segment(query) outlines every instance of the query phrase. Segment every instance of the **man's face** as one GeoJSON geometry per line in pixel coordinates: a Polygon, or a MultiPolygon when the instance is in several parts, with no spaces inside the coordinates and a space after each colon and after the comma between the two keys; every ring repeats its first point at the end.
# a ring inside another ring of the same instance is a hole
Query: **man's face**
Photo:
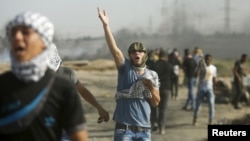
{"type": "Polygon", "coordinates": [[[29,27],[25,26],[16,26],[11,29],[10,37],[11,51],[16,60],[22,62],[31,60],[33,58],[38,55],[45,49],[45,45],[40,36],[36,31],[29,27]]]}
{"type": "Polygon", "coordinates": [[[242,61],[244,64],[247,60],[248,58],[246,55],[245,57],[243,57],[242,61]]]}
{"type": "Polygon", "coordinates": [[[206,64],[209,65],[212,63],[212,57],[210,56],[208,56],[205,61],[206,61],[206,64]]]}
{"type": "Polygon", "coordinates": [[[145,52],[144,51],[136,50],[129,53],[131,54],[129,54],[131,61],[132,61],[134,66],[139,67],[143,62],[143,58],[145,54],[145,52]]]}

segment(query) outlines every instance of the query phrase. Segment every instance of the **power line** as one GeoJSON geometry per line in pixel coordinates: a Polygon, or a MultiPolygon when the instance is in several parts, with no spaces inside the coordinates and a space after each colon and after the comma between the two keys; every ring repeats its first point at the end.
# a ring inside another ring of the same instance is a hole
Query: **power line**
{"type": "Polygon", "coordinates": [[[224,7],[225,13],[225,17],[224,21],[225,23],[224,30],[225,34],[230,34],[231,32],[231,17],[230,13],[231,15],[230,1],[231,0],[225,0],[225,9],[224,7]]]}

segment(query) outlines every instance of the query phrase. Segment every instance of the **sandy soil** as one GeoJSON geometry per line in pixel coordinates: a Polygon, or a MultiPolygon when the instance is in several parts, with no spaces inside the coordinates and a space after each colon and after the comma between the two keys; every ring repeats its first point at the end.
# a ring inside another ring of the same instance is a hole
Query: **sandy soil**
{"type": "MultiPolygon", "coordinates": [[[[207,103],[204,103],[199,118],[199,126],[192,126],[192,118],[193,112],[189,111],[183,111],[182,107],[184,104],[187,97],[187,91],[186,87],[180,87],[178,100],[174,100],[170,99],[167,112],[167,116],[166,135],[161,135],[153,132],[152,137],[153,141],[164,141],[168,140],[173,141],[202,141],[207,139],[207,130],[208,112],[208,108],[207,103]]],[[[77,74],[83,83],[92,91],[96,98],[110,113],[111,117],[113,116],[114,106],[115,105],[114,94],[116,83],[116,71],[114,70],[108,71],[77,71],[77,74]]],[[[89,135],[90,141],[111,141],[113,138],[114,121],[110,121],[107,123],[96,124],[96,120],[98,116],[95,109],[88,104],[89,103],[84,102],[84,107],[87,111],[86,116],[88,120],[89,131],[89,135]]],[[[219,123],[221,120],[225,119],[230,121],[236,119],[242,118],[245,114],[250,113],[250,108],[246,107],[240,110],[235,110],[231,104],[216,104],[216,114],[215,123],[219,123]]]]}
{"type": "MultiPolygon", "coordinates": [[[[207,131],[208,111],[208,107],[206,103],[204,103],[199,117],[199,126],[192,126],[192,118],[193,112],[189,111],[183,111],[182,107],[184,104],[187,97],[187,88],[180,86],[179,89],[179,96],[177,100],[170,99],[169,102],[167,112],[167,117],[166,134],[162,135],[152,132],[152,141],[167,141],[165,140],[173,141],[202,141],[207,139],[207,131]]],[[[74,68],[79,79],[94,95],[98,101],[102,106],[110,112],[110,117],[112,118],[114,110],[115,105],[114,94],[116,87],[117,72],[114,67],[114,63],[106,60],[98,60],[91,62],[87,61],[67,62],[64,65],[74,68]]],[[[84,100],[82,100],[86,115],[88,125],[89,135],[89,141],[112,141],[113,137],[114,121],[112,120],[106,123],[97,124],[96,119],[97,121],[98,116],[97,111],[89,104],[84,100]]],[[[220,104],[216,103],[215,123],[219,123],[222,119],[226,119],[230,121],[235,119],[239,119],[250,113],[250,108],[246,106],[240,110],[235,110],[231,104],[220,104]]],[[[9,65],[0,65],[0,73],[4,71],[8,70],[9,65]]]]}

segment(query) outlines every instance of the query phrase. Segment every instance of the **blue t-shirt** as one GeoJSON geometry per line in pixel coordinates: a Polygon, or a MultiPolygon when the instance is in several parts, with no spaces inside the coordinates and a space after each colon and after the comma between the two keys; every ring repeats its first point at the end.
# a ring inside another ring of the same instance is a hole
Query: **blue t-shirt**
{"type": "MultiPolygon", "coordinates": [[[[148,98],[121,98],[116,100],[116,107],[113,119],[117,122],[121,123],[122,124],[139,126],[146,127],[151,127],[150,118],[151,110],[149,100],[148,98]]],[[[124,93],[128,92],[131,86],[137,81],[139,77],[136,73],[128,59],[125,59],[125,61],[124,65],[119,68],[118,71],[118,81],[117,92],[121,92],[124,93]]],[[[154,74],[156,78],[158,81],[158,77],[156,73],[154,72],[149,74],[154,74]]],[[[158,87],[158,85],[156,82],[156,87],[158,87]]],[[[147,69],[146,71],[152,71],[147,69]]]]}

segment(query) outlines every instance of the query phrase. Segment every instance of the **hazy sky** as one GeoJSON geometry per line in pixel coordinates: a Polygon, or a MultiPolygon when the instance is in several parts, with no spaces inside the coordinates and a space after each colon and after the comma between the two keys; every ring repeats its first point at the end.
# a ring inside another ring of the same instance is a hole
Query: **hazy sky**
{"type": "MultiPolygon", "coordinates": [[[[151,27],[154,31],[163,21],[161,10],[164,0],[0,0],[0,30],[3,35],[3,28],[8,20],[18,13],[29,10],[39,12],[45,15],[54,23],[57,33],[64,37],[89,36],[102,36],[103,34],[102,26],[97,14],[97,8],[98,6],[106,10],[110,18],[111,27],[114,32],[119,29],[126,27],[147,29],[151,18],[151,27]]],[[[225,0],[165,0],[167,16],[169,16],[169,21],[173,12],[175,3],[178,2],[180,7],[184,7],[188,16],[192,19],[191,21],[193,25],[199,25],[202,31],[206,31],[217,30],[223,26],[224,22],[224,4],[225,0]],[[201,18],[199,20],[198,16],[199,14],[201,18]]],[[[231,26],[232,30],[242,30],[243,23],[250,15],[247,11],[250,4],[250,0],[231,0],[231,26]]]]}

